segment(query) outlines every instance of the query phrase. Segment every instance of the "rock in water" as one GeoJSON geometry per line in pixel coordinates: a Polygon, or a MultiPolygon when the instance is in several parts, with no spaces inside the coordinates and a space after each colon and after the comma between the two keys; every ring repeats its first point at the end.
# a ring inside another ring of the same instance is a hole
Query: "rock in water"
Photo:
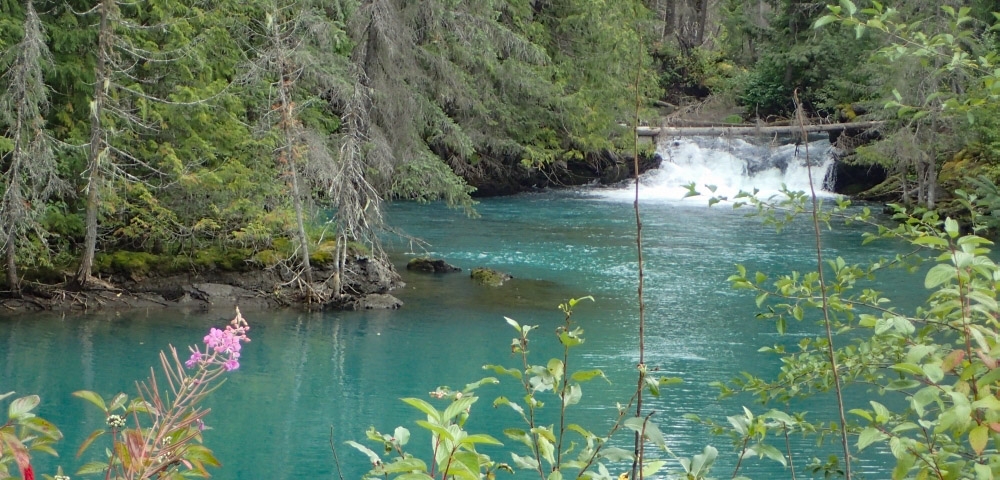
{"type": "Polygon", "coordinates": [[[483,285],[497,287],[502,286],[507,281],[513,278],[512,276],[506,273],[487,268],[479,267],[472,269],[470,276],[474,281],[483,285]]]}
{"type": "Polygon", "coordinates": [[[461,268],[456,267],[447,263],[441,259],[434,259],[427,257],[418,257],[410,260],[407,265],[407,270],[429,273],[447,273],[460,272],[461,268]]]}

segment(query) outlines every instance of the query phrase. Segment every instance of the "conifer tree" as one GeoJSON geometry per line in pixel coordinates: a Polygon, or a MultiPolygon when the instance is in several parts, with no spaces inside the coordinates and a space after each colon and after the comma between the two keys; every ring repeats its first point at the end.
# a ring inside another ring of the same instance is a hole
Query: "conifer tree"
{"type": "MultiPolygon", "coordinates": [[[[172,209],[160,201],[168,197],[161,191],[191,169],[196,159],[178,157],[170,144],[172,123],[183,123],[184,115],[177,108],[206,104],[206,99],[193,96],[197,91],[178,83],[177,78],[189,75],[191,66],[180,62],[200,55],[184,30],[189,25],[186,6],[178,2],[133,3],[114,0],[101,0],[83,16],[97,18],[97,42],[92,65],[93,81],[89,103],[87,155],[84,171],[85,213],[85,233],[78,271],[72,283],[76,288],[88,288],[92,283],[91,276],[102,226],[116,225],[113,233],[123,241],[146,237],[165,228],[176,228],[179,223],[172,209]]],[[[120,248],[126,245],[111,245],[120,248]]]]}
{"type": "Polygon", "coordinates": [[[45,129],[43,110],[47,103],[47,93],[42,69],[52,61],[46,45],[42,25],[31,0],[25,6],[23,38],[3,53],[2,60],[3,74],[0,79],[0,124],[4,129],[9,148],[0,158],[2,177],[0,205],[0,236],[5,246],[5,261],[8,285],[14,297],[21,295],[17,264],[18,247],[33,239],[44,244],[46,234],[40,220],[50,196],[62,189],[63,181],[57,176],[57,166],[50,139],[45,129]]]}
{"type": "MultiPolygon", "coordinates": [[[[310,259],[311,249],[307,226],[312,223],[314,215],[311,207],[317,198],[316,192],[329,187],[337,178],[336,161],[329,149],[330,123],[325,117],[331,116],[320,96],[322,92],[337,91],[336,85],[343,82],[344,57],[337,55],[337,44],[346,41],[345,33],[335,26],[322,10],[304,0],[286,2],[278,0],[266,6],[266,12],[255,28],[262,41],[253,49],[256,56],[250,66],[247,78],[261,81],[267,85],[268,95],[265,112],[261,115],[262,133],[272,136],[274,143],[274,162],[286,184],[294,214],[294,226],[289,235],[296,240],[302,278],[310,300],[324,300],[313,288],[313,274],[310,259]]],[[[341,206],[335,203],[329,206],[336,209],[341,206]]]]}

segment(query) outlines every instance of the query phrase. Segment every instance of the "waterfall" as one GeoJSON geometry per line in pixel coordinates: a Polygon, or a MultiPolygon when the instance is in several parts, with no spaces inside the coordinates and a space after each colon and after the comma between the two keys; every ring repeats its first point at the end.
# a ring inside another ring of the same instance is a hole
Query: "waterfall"
{"type": "MultiPolygon", "coordinates": [[[[663,201],[681,201],[689,191],[687,186],[693,183],[703,195],[688,201],[705,203],[705,196],[709,195],[731,199],[741,191],[759,191],[758,195],[765,198],[780,192],[783,184],[788,190],[810,192],[806,160],[806,146],[793,144],[775,145],[766,144],[758,145],[739,138],[711,137],[662,138],[657,145],[657,152],[663,159],[660,168],[648,172],[640,178],[640,198],[644,200],[663,201]],[[711,192],[708,186],[714,186],[715,192],[711,192]]],[[[824,196],[834,195],[825,187],[832,184],[831,172],[834,162],[834,150],[827,139],[808,142],[808,150],[818,194],[824,196]]],[[[612,200],[630,201],[634,199],[634,184],[617,188],[593,190],[594,195],[612,200]]]]}

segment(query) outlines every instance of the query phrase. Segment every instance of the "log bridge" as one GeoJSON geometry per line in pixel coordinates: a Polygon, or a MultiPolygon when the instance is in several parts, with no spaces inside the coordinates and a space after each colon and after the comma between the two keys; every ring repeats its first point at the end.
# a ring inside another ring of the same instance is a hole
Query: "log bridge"
{"type": "Polygon", "coordinates": [[[760,126],[728,125],[677,127],[664,126],[660,127],[639,126],[636,134],[641,137],[656,137],[663,135],[671,137],[676,136],[743,136],[767,134],[787,134],[800,133],[803,129],[809,133],[866,130],[880,126],[885,122],[877,121],[866,121],[849,123],[798,125],[764,125],[760,126]]]}

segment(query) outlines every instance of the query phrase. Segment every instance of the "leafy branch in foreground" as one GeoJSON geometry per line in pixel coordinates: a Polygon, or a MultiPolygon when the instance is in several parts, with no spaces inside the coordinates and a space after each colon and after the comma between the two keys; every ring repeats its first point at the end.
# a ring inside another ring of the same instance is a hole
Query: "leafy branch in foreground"
{"type": "MultiPolygon", "coordinates": [[[[554,330],[562,348],[561,358],[551,358],[544,364],[532,363],[528,348],[530,335],[537,327],[506,318],[506,322],[517,332],[510,346],[512,355],[519,361],[516,366],[486,365],[484,369],[515,379],[525,393],[521,400],[498,396],[492,406],[509,408],[520,418],[522,425],[503,429],[503,435],[520,445],[506,450],[512,463],[499,462],[478,451],[477,444],[503,446],[495,437],[483,434],[471,434],[465,429],[474,404],[480,400],[475,391],[482,386],[500,383],[497,378],[489,377],[467,385],[458,392],[442,386],[430,393],[431,398],[450,401],[442,410],[422,399],[406,398],[402,400],[427,416],[416,424],[431,433],[430,454],[426,462],[406,448],[410,438],[410,430],[398,426],[390,436],[370,428],[366,437],[378,445],[388,458],[357,442],[346,442],[369,457],[372,467],[364,478],[388,478],[405,479],[494,478],[499,471],[513,472],[518,469],[537,473],[542,480],[553,480],[566,478],[612,480],[620,477],[611,473],[612,468],[627,468],[635,458],[632,452],[612,445],[613,436],[623,428],[640,434],[643,442],[651,442],[676,461],[686,478],[699,479],[707,475],[717,455],[714,447],[706,447],[704,452],[689,459],[675,456],[667,447],[664,435],[650,417],[629,417],[638,393],[634,393],[626,405],[618,404],[616,418],[606,434],[599,435],[579,424],[568,422],[567,411],[583,399],[583,384],[598,378],[607,380],[601,369],[572,369],[570,351],[584,343],[583,330],[571,321],[574,309],[580,301],[591,297],[570,300],[558,306],[564,314],[564,323],[554,330]],[[551,393],[558,404],[558,412],[543,417],[540,412],[545,405],[544,398],[551,393]]],[[[678,378],[658,378],[647,374],[641,388],[658,397],[661,387],[680,382],[678,378]]],[[[646,459],[640,468],[643,476],[651,476],[664,469],[668,462],[661,459],[646,459]]]]}
{"type": "Polygon", "coordinates": [[[249,327],[237,308],[235,317],[224,330],[212,328],[204,339],[206,351],[192,346],[190,358],[182,362],[175,348],[159,354],[166,388],[162,388],[153,371],[145,382],[138,384],[138,396],[131,399],[122,392],[107,402],[98,394],[90,391],[76,391],[73,395],[88,401],[105,413],[107,428],[94,430],[80,446],[77,455],[81,455],[100,437],[109,433],[111,444],[106,450],[107,459],[86,463],[77,471],[78,475],[96,474],[108,479],[133,480],[151,478],[182,479],[191,476],[209,477],[206,466],[221,466],[209,448],[202,445],[203,418],[211,411],[200,406],[201,402],[220,385],[224,374],[238,368],[242,342],[248,342],[249,327]]]}
{"type": "MultiPolygon", "coordinates": [[[[825,335],[803,338],[795,344],[778,344],[760,349],[781,359],[781,368],[776,378],[766,379],[747,373],[727,384],[718,384],[723,394],[751,393],[763,404],[777,402],[794,423],[774,420],[772,413],[756,417],[747,409],[744,416],[729,417],[741,459],[752,453],[784,462],[786,455],[769,445],[761,449],[754,444],[769,435],[779,439],[790,426],[818,439],[839,433],[820,411],[808,422],[804,412],[791,413],[792,401],[824,394],[834,388],[833,374],[837,373],[844,384],[868,388],[869,395],[855,396],[845,408],[853,419],[845,425],[858,452],[877,444],[886,446],[896,460],[892,478],[993,478],[1000,475],[1000,455],[996,449],[1000,427],[1000,340],[997,295],[1000,267],[990,257],[992,241],[978,235],[978,198],[959,191],[959,197],[972,216],[972,233],[963,233],[957,221],[922,208],[908,210],[895,205],[897,225],[866,234],[865,242],[881,238],[906,241],[914,250],[904,258],[852,264],[841,258],[823,261],[831,276],[823,286],[817,272],[793,272],[772,278],[761,272],[751,274],[741,265],[729,279],[734,288],[755,291],[761,319],[775,321],[779,333],[784,333],[789,321],[819,320],[825,294],[835,347],[825,335]],[[904,267],[914,272],[924,260],[933,264],[923,270],[923,286],[928,293],[922,305],[909,308],[896,304],[885,292],[879,291],[878,276],[887,266],[904,267]]],[[[812,467],[836,474],[844,466],[837,461],[824,463],[814,459],[812,467]]],[[[787,211],[811,215],[806,196],[797,196],[800,206],[787,211]]],[[[760,208],[761,201],[749,194],[747,202],[760,208]]],[[[867,222],[869,211],[855,215],[867,222]]],[[[794,452],[788,449],[787,461],[790,466],[794,452]]],[[[717,432],[727,429],[713,424],[717,432]]]]}
{"type": "MultiPolygon", "coordinates": [[[[31,480],[35,478],[34,470],[31,464],[31,451],[44,452],[57,457],[57,453],[51,445],[63,438],[62,434],[53,424],[31,412],[41,403],[38,395],[29,395],[14,399],[8,407],[8,418],[0,427],[0,479],[11,478],[9,463],[14,462],[24,480],[31,480]]],[[[14,392],[0,394],[0,400],[4,400],[12,396],[14,392]]]]}

